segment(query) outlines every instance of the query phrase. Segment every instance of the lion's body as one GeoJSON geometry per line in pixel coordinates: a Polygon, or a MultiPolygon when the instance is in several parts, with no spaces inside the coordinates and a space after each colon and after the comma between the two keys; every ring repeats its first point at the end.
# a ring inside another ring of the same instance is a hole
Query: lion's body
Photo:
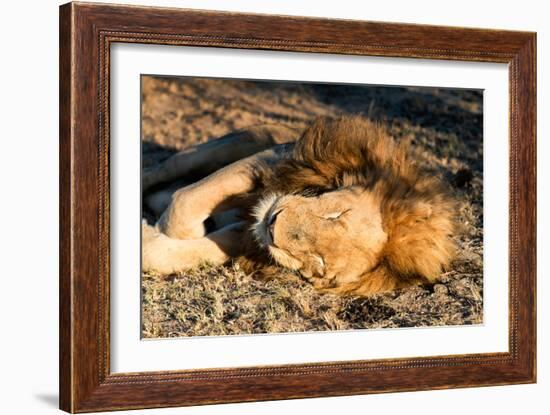
{"type": "MultiPolygon", "coordinates": [[[[381,126],[359,117],[320,119],[313,123],[295,143],[277,146],[232,164],[195,184],[176,193],[157,226],[165,235],[154,234],[149,230],[144,240],[144,268],[172,272],[197,265],[182,257],[200,256],[197,246],[216,245],[211,258],[205,250],[204,258],[221,262],[234,257],[248,270],[271,275],[280,266],[297,271],[317,288],[340,294],[364,295],[391,290],[420,282],[434,282],[451,260],[454,252],[453,242],[455,206],[440,180],[419,170],[405,145],[395,143],[381,126]],[[239,211],[238,218],[227,228],[208,234],[202,224],[210,216],[236,207],[239,211]],[[171,253],[168,261],[159,261],[167,252],[171,253]],[[189,242],[187,252],[181,240],[189,242]],[[202,207],[196,206],[199,199],[202,207]]],[[[287,134],[282,142],[289,142],[287,134]]]]}

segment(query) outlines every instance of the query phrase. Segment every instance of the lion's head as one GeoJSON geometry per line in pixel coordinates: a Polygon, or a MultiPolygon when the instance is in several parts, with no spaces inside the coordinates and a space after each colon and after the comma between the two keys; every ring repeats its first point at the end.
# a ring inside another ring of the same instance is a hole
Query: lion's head
{"type": "Polygon", "coordinates": [[[454,231],[454,202],[438,178],[420,171],[404,145],[397,145],[381,126],[359,117],[336,119],[320,119],[310,126],[296,144],[291,155],[266,171],[263,178],[264,189],[253,210],[252,232],[261,250],[267,253],[277,265],[297,271],[317,287],[345,294],[366,294],[393,289],[421,281],[435,281],[451,259],[454,251],[454,244],[451,237],[454,231]]]}
{"type": "Polygon", "coordinates": [[[262,200],[256,210],[257,221],[254,227],[254,232],[259,243],[266,247],[273,258],[278,264],[297,271],[317,287],[321,288],[359,281],[362,275],[376,266],[378,258],[387,240],[387,235],[383,228],[379,201],[370,193],[359,187],[353,187],[324,193],[318,196],[308,197],[297,195],[270,196],[262,200]]]}

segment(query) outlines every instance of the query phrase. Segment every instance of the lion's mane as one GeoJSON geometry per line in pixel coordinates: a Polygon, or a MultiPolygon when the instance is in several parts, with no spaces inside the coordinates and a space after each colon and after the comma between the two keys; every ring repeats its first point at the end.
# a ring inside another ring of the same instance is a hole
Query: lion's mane
{"type": "MultiPolygon", "coordinates": [[[[378,265],[363,276],[360,281],[337,287],[333,291],[342,294],[363,295],[400,288],[417,282],[434,282],[451,260],[455,249],[452,237],[456,229],[455,220],[456,205],[440,178],[421,170],[406,143],[396,143],[382,125],[360,117],[318,118],[303,134],[286,156],[273,165],[264,164],[258,174],[259,191],[248,196],[250,208],[268,193],[315,195],[351,186],[361,187],[377,195],[381,201],[383,227],[388,236],[388,240],[379,258],[378,265]]],[[[258,246],[251,236],[247,244],[247,252],[238,260],[246,269],[265,275],[271,275],[280,271],[273,264],[265,250],[258,246]]]]}

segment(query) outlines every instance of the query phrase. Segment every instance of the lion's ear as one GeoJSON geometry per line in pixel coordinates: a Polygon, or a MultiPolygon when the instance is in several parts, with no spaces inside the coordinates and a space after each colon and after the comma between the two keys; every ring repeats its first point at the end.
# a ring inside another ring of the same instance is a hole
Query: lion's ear
{"type": "Polygon", "coordinates": [[[322,257],[318,255],[313,255],[312,254],[314,266],[313,264],[314,274],[315,274],[319,276],[324,276],[325,272],[325,265],[324,261],[322,257]]]}
{"type": "Polygon", "coordinates": [[[324,276],[325,272],[325,264],[323,259],[320,255],[310,254],[311,261],[308,261],[307,266],[300,269],[300,273],[307,278],[312,278],[314,277],[319,278],[324,276]]]}

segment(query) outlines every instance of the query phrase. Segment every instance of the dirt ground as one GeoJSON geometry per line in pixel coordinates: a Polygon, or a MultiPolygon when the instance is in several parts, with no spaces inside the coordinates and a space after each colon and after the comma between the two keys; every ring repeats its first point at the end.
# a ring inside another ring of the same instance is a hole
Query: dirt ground
{"type": "Polygon", "coordinates": [[[237,129],[263,123],[278,123],[304,128],[310,120],[318,115],[360,114],[386,122],[395,139],[410,141],[425,167],[446,180],[460,202],[461,234],[457,236],[459,252],[450,269],[442,275],[438,283],[365,298],[342,298],[327,294],[320,294],[297,276],[285,274],[273,281],[256,281],[233,264],[219,267],[206,267],[164,278],[148,273],[142,274],[142,334],[144,338],[335,330],[375,328],[477,324],[483,321],[483,100],[481,91],[411,87],[387,87],[261,82],[191,78],[168,78],[144,76],[142,80],[142,158],[144,167],[156,164],[175,152],[196,143],[204,142],[237,129]]]}

